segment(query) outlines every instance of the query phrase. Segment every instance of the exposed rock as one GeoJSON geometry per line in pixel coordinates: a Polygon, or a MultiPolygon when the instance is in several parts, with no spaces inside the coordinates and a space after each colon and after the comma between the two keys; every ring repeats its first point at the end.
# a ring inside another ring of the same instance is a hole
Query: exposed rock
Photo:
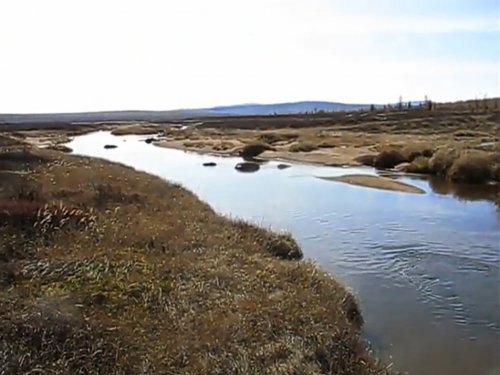
{"type": "Polygon", "coordinates": [[[146,138],[144,142],[148,144],[150,144],[155,141],[155,138],[146,138]]]}
{"type": "Polygon", "coordinates": [[[291,167],[291,165],[282,163],[280,164],[278,164],[277,167],[278,169],[283,170],[281,169],[286,169],[291,167]]]}
{"type": "Polygon", "coordinates": [[[104,148],[107,149],[113,149],[119,147],[115,145],[105,145],[104,148]]]}
{"type": "Polygon", "coordinates": [[[260,169],[260,165],[256,163],[250,162],[244,162],[242,163],[238,163],[235,167],[235,169],[241,172],[255,172],[259,170],[260,169]]]}
{"type": "Polygon", "coordinates": [[[204,165],[202,166],[209,167],[213,167],[217,165],[215,162],[206,162],[202,164],[204,165]]]}

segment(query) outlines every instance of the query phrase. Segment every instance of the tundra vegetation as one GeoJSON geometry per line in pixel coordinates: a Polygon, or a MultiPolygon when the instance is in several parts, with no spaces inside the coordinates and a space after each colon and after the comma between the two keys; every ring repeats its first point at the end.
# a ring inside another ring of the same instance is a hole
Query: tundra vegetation
{"type": "Polygon", "coordinates": [[[388,374],[388,370],[372,357],[360,338],[361,314],[353,295],[341,284],[309,261],[299,261],[303,253],[287,233],[274,233],[250,224],[221,217],[195,196],[181,187],[121,165],[28,146],[7,135],[0,138],[0,373],[11,374],[40,373],[63,374],[293,374],[388,374]]]}
{"type": "Polygon", "coordinates": [[[434,175],[458,182],[477,184],[500,180],[499,154],[500,150],[498,134],[500,134],[500,98],[486,100],[451,103],[434,103],[430,106],[403,108],[386,108],[349,112],[322,113],[303,115],[258,116],[201,119],[196,126],[164,128],[155,145],[229,155],[241,155],[243,150],[249,150],[252,157],[271,159],[286,159],[330,165],[362,165],[373,166],[379,169],[395,169],[405,172],[434,175]]]}

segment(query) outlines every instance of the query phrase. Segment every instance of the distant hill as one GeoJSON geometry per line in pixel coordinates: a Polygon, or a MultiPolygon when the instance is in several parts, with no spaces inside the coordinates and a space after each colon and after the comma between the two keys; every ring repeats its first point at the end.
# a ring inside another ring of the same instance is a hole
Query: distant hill
{"type": "Polygon", "coordinates": [[[206,110],[221,115],[246,115],[262,115],[285,114],[295,114],[308,112],[327,111],[325,112],[338,111],[345,111],[369,108],[369,105],[363,104],[349,104],[332,102],[316,101],[301,101],[303,102],[298,102],[271,104],[249,104],[214,107],[206,110]]]}
{"type": "Polygon", "coordinates": [[[296,114],[308,112],[353,110],[369,108],[369,105],[357,104],[348,104],[331,102],[313,101],[303,101],[303,102],[268,104],[248,104],[196,109],[186,109],[163,111],[116,111],[94,112],[37,114],[0,114],[0,124],[72,123],[77,122],[124,122],[135,121],[158,122],[205,117],[230,116],[251,116],[281,114],[296,114]]]}

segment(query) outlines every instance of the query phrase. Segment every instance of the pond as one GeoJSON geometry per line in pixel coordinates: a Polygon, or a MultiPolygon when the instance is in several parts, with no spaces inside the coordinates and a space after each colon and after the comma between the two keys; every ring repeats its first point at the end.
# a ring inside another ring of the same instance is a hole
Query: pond
{"type": "Polygon", "coordinates": [[[77,137],[68,145],[77,154],[99,157],[119,162],[181,184],[207,202],[217,211],[228,216],[242,218],[273,229],[291,231],[306,255],[348,286],[359,299],[365,321],[363,334],[378,357],[402,373],[434,375],[481,374],[500,374],[500,330],[499,284],[500,244],[500,212],[490,199],[494,187],[476,188],[448,184],[444,181],[419,179],[403,176],[397,178],[426,190],[424,195],[384,191],[320,179],[318,176],[337,176],[350,173],[376,174],[375,170],[368,168],[337,168],[294,163],[288,169],[278,169],[279,160],[265,163],[255,173],[241,173],[234,168],[242,159],[192,153],[158,147],[144,142],[141,136],[114,136],[107,132],[99,132],[77,137]],[[118,145],[113,149],[103,149],[106,144],[118,145]],[[215,162],[217,166],[202,166],[207,162],[215,162]]]}

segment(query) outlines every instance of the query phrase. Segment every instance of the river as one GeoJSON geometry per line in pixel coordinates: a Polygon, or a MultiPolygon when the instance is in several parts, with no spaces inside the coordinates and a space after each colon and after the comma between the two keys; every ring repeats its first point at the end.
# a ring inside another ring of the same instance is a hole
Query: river
{"type": "Polygon", "coordinates": [[[266,162],[256,173],[240,173],[233,168],[241,159],[191,153],[145,144],[143,136],[114,136],[105,131],[76,137],[68,146],[77,154],[98,157],[119,162],[181,184],[195,193],[221,214],[245,219],[273,229],[290,231],[301,246],[307,258],[311,258],[350,288],[359,300],[365,321],[363,335],[377,356],[403,373],[422,375],[483,375],[500,374],[500,282],[500,212],[488,198],[491,191],[450,185],[442,181],[399,177],[404,181],[426,190],[425,195],[383,191],[319,179],[318,176],[335,176],[351,173],[377,173],[371,168],[338,168],[292,163],[290,168],[279,170],[275,161],[266,162]],[[217,162],[216,167],[203,167],[203,162],[217,162]],[[118,148],[104,149],[104,144],[116,144],[118,148]]]}

